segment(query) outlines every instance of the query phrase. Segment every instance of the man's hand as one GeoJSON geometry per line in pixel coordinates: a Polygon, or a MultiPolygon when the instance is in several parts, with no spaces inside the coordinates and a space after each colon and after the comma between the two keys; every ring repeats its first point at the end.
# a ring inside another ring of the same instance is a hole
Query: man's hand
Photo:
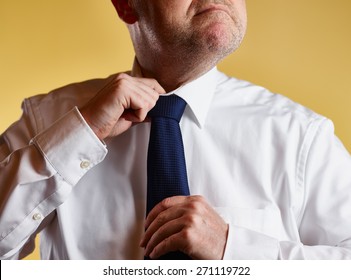
{"type": "Polygon", "coordinates": [[[146,230],[145,235],[140,244],[141,247],[145,247],[145,255],[155,259],[171,251],[181,251],[194,259],[222,259],[223,257],[226,244],[228,230],[228,226],[209,204],[200,196],[176,196],[165,199],[154,207],[147,217],[145,226],[146,230]]]}
{"type": "Polygon", "coordinates": [[[108,137],[114,137],[124,132],[130,128],[133,123],[139,123],[144,121],[148,113],[154,106],[159,97],[159,94],[166,93],[156,80],[144,78],[136,78],[124,73],[120,73],[115,76],[102,90],[85,105],[80,110],[82,115],[88,124],[101,141],[108,137]]]}

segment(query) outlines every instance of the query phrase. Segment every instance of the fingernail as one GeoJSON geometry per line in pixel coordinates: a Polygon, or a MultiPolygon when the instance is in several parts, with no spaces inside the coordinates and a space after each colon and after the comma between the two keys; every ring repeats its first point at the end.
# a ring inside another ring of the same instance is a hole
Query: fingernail
{"type": "Polygon", "coordinates": [[[150,254],[149,252],[149,257],[150,259],[154,259],[155,254],[153,250],[150,254]]]}
{"type": "Polygon", "coordinates": [[[150,257],[150,253],[151,253],[149,248],[148,247],[147,245],[145,248],[145,255],[150,257]]]}

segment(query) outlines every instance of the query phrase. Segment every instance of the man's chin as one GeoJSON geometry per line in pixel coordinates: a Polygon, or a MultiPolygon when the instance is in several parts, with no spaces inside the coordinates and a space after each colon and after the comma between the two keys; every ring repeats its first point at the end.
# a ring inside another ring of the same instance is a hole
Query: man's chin
{"type": "Polygon", "coordinates": [[[233,52],[241,43],[242,39],[239,32],[234,32],[227,27],[229,26],[222,23],[215,23],[208,27],[208,28],[205,32],[205,43],[209,51],[221,53],[223,55],[227,55],[233,52]]]}

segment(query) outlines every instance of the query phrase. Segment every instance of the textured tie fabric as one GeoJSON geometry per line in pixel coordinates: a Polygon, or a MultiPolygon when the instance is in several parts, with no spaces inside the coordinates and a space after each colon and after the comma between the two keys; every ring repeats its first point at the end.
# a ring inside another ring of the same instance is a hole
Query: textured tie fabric
{"type": "MultiPolygon", "coordinates": [[[[151,126],[147,164],[147,214],[151,211],[153,207],[164,199],[168,197],[180,195],[190,195],[189,191],[185,160],[183,143],[179,123],[187,103],[181,98],[176,95],[161,96],[156,105],[148,114],[151,119],[151,126]]],[[[172,252],[161,257],[160,259],[189,259],[188,256],[180,252],[172,252]]]]}

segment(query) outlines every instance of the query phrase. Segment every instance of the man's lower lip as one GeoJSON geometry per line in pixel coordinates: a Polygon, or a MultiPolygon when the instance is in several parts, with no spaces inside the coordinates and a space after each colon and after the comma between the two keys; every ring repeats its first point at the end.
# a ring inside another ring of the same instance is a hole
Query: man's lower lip
{"type": "Polygon", "coordinates": [[[208,9],[201,12],[195,15],[197,16],[212,12],[222,12],[226,13],[227,12],[221,9],[217,9],[213,8],[214,9],[208,9]]]}

